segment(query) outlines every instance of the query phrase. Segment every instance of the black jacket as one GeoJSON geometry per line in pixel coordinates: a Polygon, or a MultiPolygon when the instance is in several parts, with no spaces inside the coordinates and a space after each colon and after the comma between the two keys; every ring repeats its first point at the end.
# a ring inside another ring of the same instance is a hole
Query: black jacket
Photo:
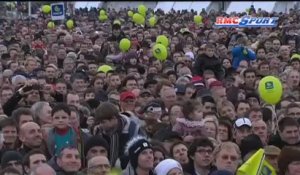
{"type": "Polygon", "coordinates": [[[110,36],[107,40],[110,41],[115,41],[119,43],[123,38],[126,38],[124,33],[125,32],[121,31],[119,36],[115,36],[115,35],[110,36]]]}
{"type": "Polygon", "coordinates": [[[268,145],[272,145],[276,146],[281,149],[285,146],[300,146],[300,140],[298,143],[291,145],[285,142],[280,138],[279,134],[277,134],[271,137],[268,145]]]}
{"type": "Polygon", "coordinates": [[[221,80],[222,79],[223,79],[225,73],[220,60],[214,56],[210,58],[205,54],[201,54],[196,58],[195,63],[193,68],[194,72],[194,74],[201,76],[203,76],[203,72],[208,69],[213,71],[215,74],[217,79],[221,80]]]}

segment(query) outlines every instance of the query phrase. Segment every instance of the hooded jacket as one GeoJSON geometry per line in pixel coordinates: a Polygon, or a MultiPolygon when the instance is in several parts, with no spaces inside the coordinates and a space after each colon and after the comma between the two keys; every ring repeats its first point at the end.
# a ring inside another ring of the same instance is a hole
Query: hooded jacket
{"type": "Polygon", "coordinates": [[[98,134],[102,134],[103,138],[109,143],[110,149],[109,156],[111,165],[114,165],[118,158],[123,156],[125,146],[128,141],[132,138],[138,135],[143,135],[140,130],[140,127],[132,120],[126,116],[121,114],[118,117],[118,124],[117,129],[114,133],[109,135],[104,133],[100,133],[98,134]]]}
{"type": "Polygon", "coordinates": [[[217,79],[221,80],[224,76],[225,72],[223,68],[220,60],[214,56],[210,58],[206,54],[202,54],[198,56],[198,57],[195,61],[194,68],[194,72],[196,75],[203,76],[203,72],[206,70],[212,70],[215,74],[217,79]]]}

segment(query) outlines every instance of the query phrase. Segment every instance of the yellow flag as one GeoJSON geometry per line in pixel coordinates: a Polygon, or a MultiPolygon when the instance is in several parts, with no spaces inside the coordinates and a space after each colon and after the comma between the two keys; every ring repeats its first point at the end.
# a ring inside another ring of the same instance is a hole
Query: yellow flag
{"type": "Polygon", "coordinates": [[[237,171],[236,175],[276,175],[276,171],[275,170],[265,159],[264,151],[263,149],[259,149],[256,153],[249,158],[237,171]]]}
{"type": "Polygon", "coordinates": [[[276,175],[276,171],[275,170],[272,166],[273,165],[271,165],[265,160],[264,160],[262,169],[261,170],[260,175],[276,175]]]}
{"type": "Polygon", "coordinates": [[[249,158],[240,168],[238,168],[236,175],[259,175],[264,161],[264,151],[263,149],[259,149],[256,153],[249,158]]]}

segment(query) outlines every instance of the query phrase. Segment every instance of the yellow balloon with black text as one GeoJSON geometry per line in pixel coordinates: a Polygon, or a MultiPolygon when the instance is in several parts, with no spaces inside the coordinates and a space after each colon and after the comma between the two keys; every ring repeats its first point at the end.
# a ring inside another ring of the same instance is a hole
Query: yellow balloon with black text
{"type": "Polygon", "coordinates": [[[273,76],[267,76],[260,80],[258,88],[259,94],[262,99],[268,104],[274,105],[280,102],[283,93],[283,89],[281,81],[277,78],[273,76]]]}
{"type": "Polygon", "coordinates": [[[166,60],[168,55],[167,52],[167,48],[162,44],[155,44],[153,48],[152,49],[153,56],[157,59],[161,61],[165,61],[166,60]]]}

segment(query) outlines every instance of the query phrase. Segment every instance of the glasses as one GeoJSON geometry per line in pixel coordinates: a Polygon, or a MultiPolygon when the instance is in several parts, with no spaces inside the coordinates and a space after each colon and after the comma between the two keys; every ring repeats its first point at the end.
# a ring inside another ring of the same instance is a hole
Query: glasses
{"type": "Polygon", "coordinates": [[[238,158],[235,156],[224,155],[221,157],[223,160],[227,160],[236,161],[238,158]]]}

